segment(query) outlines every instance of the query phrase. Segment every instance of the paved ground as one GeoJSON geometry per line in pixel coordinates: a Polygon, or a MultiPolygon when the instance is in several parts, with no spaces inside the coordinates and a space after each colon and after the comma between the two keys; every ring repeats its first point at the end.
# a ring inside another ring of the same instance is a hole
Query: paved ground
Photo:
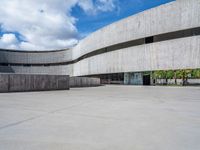
{"type": "Polygon", "coordinates": [[[69,91],[39,92],[27,93],[18,93],[0,94],[0,150],[200,150],[200,88],[149,87],[119,86],[104,86],[102,87],[93,88],[73,89],[69,91]]]}

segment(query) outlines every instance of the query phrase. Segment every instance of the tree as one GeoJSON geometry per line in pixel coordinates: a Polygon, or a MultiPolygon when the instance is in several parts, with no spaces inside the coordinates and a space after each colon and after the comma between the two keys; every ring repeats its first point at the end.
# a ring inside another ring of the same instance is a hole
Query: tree
{"type": "Polygon", "coordinates": [[[173,79],[174,75],[174,71],[170,70],[168,71],[166,71],[166,78],[169,79],[173,79]]]}
{"type": "Polygon", "coordinates": [[[183,86],[187,84],[187,81],[192,72],[192,70],[190,69],[187,69],[183,70],[178,70],[176,73],[177,78],[182,79],[182,84],[183,86]]]}
{"type": "Polygon", "coordinates": [[[192,78],[196,78],[199,79],[200,77],[200,69],[194,69],[193,71],[192,69],[191,76],[192,78]]]}
{"type": "Polygon", "coordinates": [[[162,71],[154,71],[153,76],[154,79],[161,79],[162,77],[162,71]]]}

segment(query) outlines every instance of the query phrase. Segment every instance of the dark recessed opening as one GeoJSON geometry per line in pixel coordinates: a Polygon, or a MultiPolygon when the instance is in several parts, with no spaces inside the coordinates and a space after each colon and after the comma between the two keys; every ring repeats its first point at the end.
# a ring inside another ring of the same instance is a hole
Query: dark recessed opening
{"type": "Polygon", "coordinates": [[[24,67],[31,67],[31,64],[23,64],[24,67]]]}
{"type": "Polygon", "coordinates": [[[5,64],[4,63],[0,64],[2,66],[9,66],[9,64],[5,64]]]}
{"type": "Polygon", "coordinates": [[[92,75],[87,76],[85,77],[89,77],[100,78],[101,80],[101,84],[123,84],[124,80],[124,73],[115,73],[111,74],[106,74],[92,75]]]}
{"type": "Polygon", "coordinates": [[[150,37],[146,37],[145,40],[145,44],[152,43],[154,42],[154,37],[152,36],[150,37]]]}
{"type": "Polygon", "coordinates": [[[151,76],[149,75],[143,75],[143,85],[150,85],[151,83],[151,76]]]}

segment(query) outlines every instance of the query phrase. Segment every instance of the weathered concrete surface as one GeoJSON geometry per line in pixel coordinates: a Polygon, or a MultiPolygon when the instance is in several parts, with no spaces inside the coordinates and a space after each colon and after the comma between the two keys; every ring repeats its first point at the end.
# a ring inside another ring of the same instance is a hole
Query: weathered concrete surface
{"type": "Polygon", "coordinates": [[[18,74],[0,74],[0,92],[15,92],[34,91],[39,91],[58,90],[68,90],[69,88],[69,76],[65,75],[44,75],[18,74]]]}
{"type": "Polygon", "coordinates": [[[139,72],[155,70],[172,70],[181,69],[196,68],[200,68],[200,40],[200,36],[193,36],[195,37],[190,37],[171,40],[160,42],[155,43],[136,46],[131,47],[115,51],[105,53],[84,59],[74,64],[73,69],[74,75],[78,76],[82,76],[90,74],[105,74],[123,72],[139,72]]]}
{"type": "Polygon", "coordinates": [[[70,77],[70,87],[87,87],[100,86],[101,84],[100,79],[98,78],[81,77],[70,77]]]}
{"type": "Polygon", "coordinates": [[[8,75],[0,74],[0,92],[7,92],[9,87],[9,76],[8,75]]]}
{"type": "Polygon", "coordinates": [[[196,150],[200,149],[200,145],[199,141],[200,137],[200,88],[147,87],[119,86],[104,86],[102,87],[74,89],[67,91],[42,92],[26,93],[6,93],[0,94],[0,150],[39,150],[43,149],[54,150],[107,150],[196,150]]]}
{"type": "Polygon", "coordinates": [[[64,50],[40,51],[42,50],[34,51],[25,51],[19,50],[21,51],[13,50],[0,50],[0,63],[12,63],[37,64],[43,64],[54,63],[58,63],[62,62],[71,61],[72,59],[72,54],[71,50],[67,49],[63,49],[64,50]]]}
{"type": "MultiPolygon", "coordinates": [[[[29,74],[41,74],[58,75],[72,75],[73,67],[72,65],[59,65],[55,66],[0,66],[0,73],[12,73],[29,74]]],[[[52,55],[53,57],[53,54],[52,55]]]]}

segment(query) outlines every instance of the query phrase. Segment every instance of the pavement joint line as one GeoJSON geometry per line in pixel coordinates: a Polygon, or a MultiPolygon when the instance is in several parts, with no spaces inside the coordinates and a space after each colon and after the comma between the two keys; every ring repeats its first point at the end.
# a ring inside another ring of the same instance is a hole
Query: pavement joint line
{"type": "Polygon", "coordinates": [[[71,106],[60,109],[55,110],[53,111],[47,112],[42,115],[40,115],[26,119],[13,123],[8,124],[4,126],[0,127],[0,130],[4,130],[3,129],[19,125],[19,124],[23,124],[23,123],[37,119],[48,115],[50,114],[59,113],[61,111],[73,108],[79,106],[80,106],[87,103],[96,102],[92,100],[90,101],[84,102],[77,104],[75,104],[71,106]]]}
{"type": "Polygon", "coordinates": [[[0,127],[0,130],[4,130],[2,129],[8,128],[19,125],[20,124],[33,120],[34,120],[43,116],[44,115],[40,115],[38,116],[37,116],[26,119],[13,123],[0,127]]]}

